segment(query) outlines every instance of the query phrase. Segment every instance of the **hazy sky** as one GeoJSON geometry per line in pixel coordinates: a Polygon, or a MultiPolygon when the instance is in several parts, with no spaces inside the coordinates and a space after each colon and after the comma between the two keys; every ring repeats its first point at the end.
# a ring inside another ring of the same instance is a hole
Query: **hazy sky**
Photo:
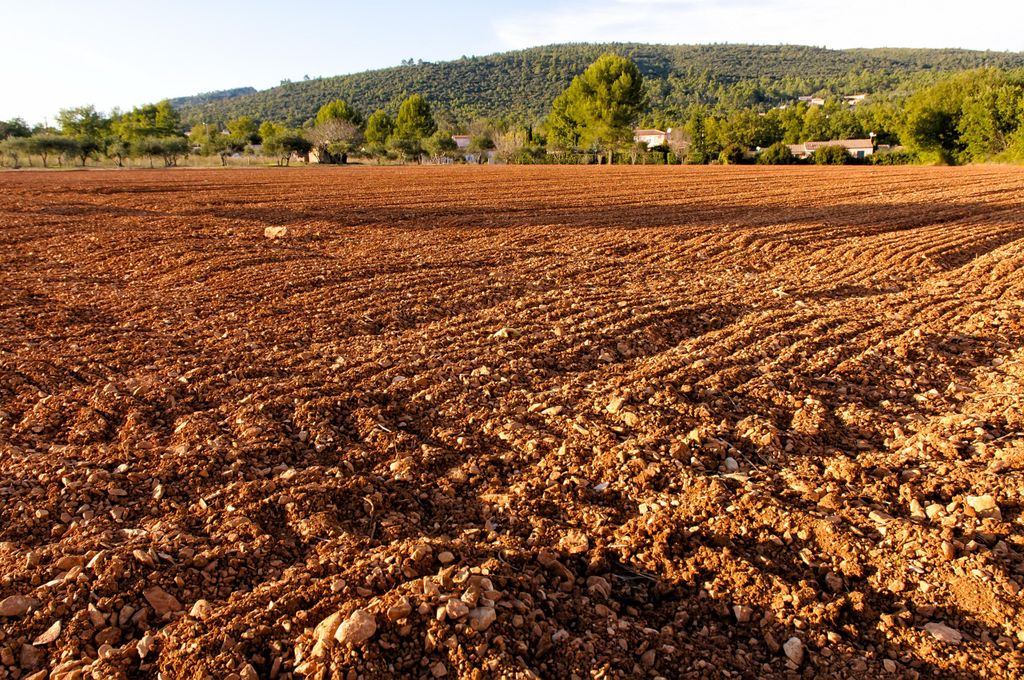
{"type": "Polygon", "coordinates": [[[124,108],[165,98],[248,85],[263,89],[286,79],[336,75],[398,64],[403,59],[444,60],[559,42],[631,41],[673,43],[791,43],[834,47],[948,47],[1024,51],[1024,0],[633,0],[522,0],[497,3],[442,0],[427,2],[184,0],[157,3],[144,0],[2,0],[5,29],[0,44],[0,120],[20,115],[31,123],[53,118],[60,108],[92,103],[104,111],[116,106],[124,108]]]}

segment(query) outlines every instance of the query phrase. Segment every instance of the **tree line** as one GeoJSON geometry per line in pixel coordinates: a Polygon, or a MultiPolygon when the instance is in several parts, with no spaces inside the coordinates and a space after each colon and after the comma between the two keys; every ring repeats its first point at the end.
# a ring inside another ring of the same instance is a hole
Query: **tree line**
{"type": "MultiPolygon", "coordinates": [[[[172,166],[186,155],[218,156],[223,164],[232,156],[259,155],[281,165],[312,155],[320,162],[343,163],[353,156],[384,162],[449,161],[492,158],[505,163],[652,162],[663,163],[793,163],[788,144],[870,137],[877,143],[903,149],[900,153],[872,157],[873,162],[938,162],[950,164],[991,161],[1024,161],[1024,69],[983,68],[945,76],[907,96],[877,96],[853,105],[836,95],[816,104],[800,101],[772,108],[742,107],[728,110],[695,103],[672,115],[652,107],[650,89],[635,61],[611,52],[600,56],[553,99],[548,116],[530,125],[508,117],[476,118],[464,124],[417,93],[403,98],[394,117],[382,107],[367,115],[343,99],[330,100],[302,125],[242,115],[225,120],[195,123],[187,130],[179,111],[167,101],[105,115],[88,105],[59,111],[56,127],[29,128],[22,120],[0,121],[0,150],[7,165],[81,164],[106,157],[120,167],[129,158],[172,166]],[[665,144],[652,149],[634,142],[634,128],[639,125],[671,130],[665,144]],[[460,148],[452,137],[459,132],[468,141],[460,148]]],[[[851,162],[849,155],[825,148],[816,154],[815,162],[851,162]]]]}

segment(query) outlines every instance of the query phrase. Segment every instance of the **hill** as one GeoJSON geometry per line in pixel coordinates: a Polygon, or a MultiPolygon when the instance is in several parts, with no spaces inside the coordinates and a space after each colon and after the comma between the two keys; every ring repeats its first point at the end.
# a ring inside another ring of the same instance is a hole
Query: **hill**
{"type": "Polygon", "coordinates": [[[366,114],[380,107],[393,114],[407,94],[421,93],[439,109],[462,121],[480,117],[505,117],[529,123],[545,115],[553,99],[600,54],[610,50],[633,58],[644,75],[649,92],[653,121],[671,117],[695,102],[715,107],[769,106],[808,94],[863,92],[901,95],[941,74],[986,66],[1007,68],[1024,67],[1024,53],[936,49],[860,49],[838,50],[794,45],[658,45],[619,43],[554,45],[444,62],[424,62],[353,74],[288,83],[262,91],[220,97],[215,93],[173,100],[186,122],[223,120],[245,114],[264,120],[281,120],[297,126],[312,117],[322,104],[341,97],[366,114]]]}
{"type": "Polygon", "coordinates": [[[194,107],[212,102],[258,93],[255,88],[247,86],[223,90],[212,91],[190,96],[171,98],[168,100],[175,108],[194,107]]]}

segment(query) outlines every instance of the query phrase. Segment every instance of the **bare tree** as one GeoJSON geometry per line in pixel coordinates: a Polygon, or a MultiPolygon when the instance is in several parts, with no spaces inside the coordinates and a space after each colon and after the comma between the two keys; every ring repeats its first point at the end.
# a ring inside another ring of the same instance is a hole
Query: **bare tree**
{"type": "Polygon", "coordinates": [[[348,153],[358,146],[360,139],[360,127],[349,120],[335,119],[329,119],[318,124],[306,132],[306,136],[312,145],[321,163],[329,163],[346,162],[348,153]]]}

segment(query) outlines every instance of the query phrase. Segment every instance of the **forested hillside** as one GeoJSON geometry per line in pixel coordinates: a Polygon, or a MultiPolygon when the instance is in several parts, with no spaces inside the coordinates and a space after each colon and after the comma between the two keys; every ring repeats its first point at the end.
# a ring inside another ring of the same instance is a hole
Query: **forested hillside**
{"type": "Polygon", "coordinates": [[[207,92],[192,96],[171,98],[168,100],[174,107],[198,106],[212,102],[257,93],[256,89],[252,87],[239,87],[230,89],[207,92]]]}
{"type": "Polygon", "coordinates": [[[362,73],[288,83],[267,90],[232,96],[229,91],[172,100],[186,122],[223,121],[243,115],[300,125],[312,117],[324,103],[341,98],[366,114],[380,108],[393,114],[408,94],[418,93],[458,121],[495,117],[527,123],[538,120],[550,110],[551,102],[580,73],[603,52],[612,51],[630,57],[643,73],[651,107],[649,123],[675,118],[695,102],[722,110],[751,107],[768,107],[803,95],[863,92],[902,96],[942,74],[985,66],[1005,68],[1024,67],[1024,53],[987,52],[947,49],[865,49],[835,50],[801,46],[593,44],[572,44],[549,46],[440,63],[424,62],[362,73]]]}

